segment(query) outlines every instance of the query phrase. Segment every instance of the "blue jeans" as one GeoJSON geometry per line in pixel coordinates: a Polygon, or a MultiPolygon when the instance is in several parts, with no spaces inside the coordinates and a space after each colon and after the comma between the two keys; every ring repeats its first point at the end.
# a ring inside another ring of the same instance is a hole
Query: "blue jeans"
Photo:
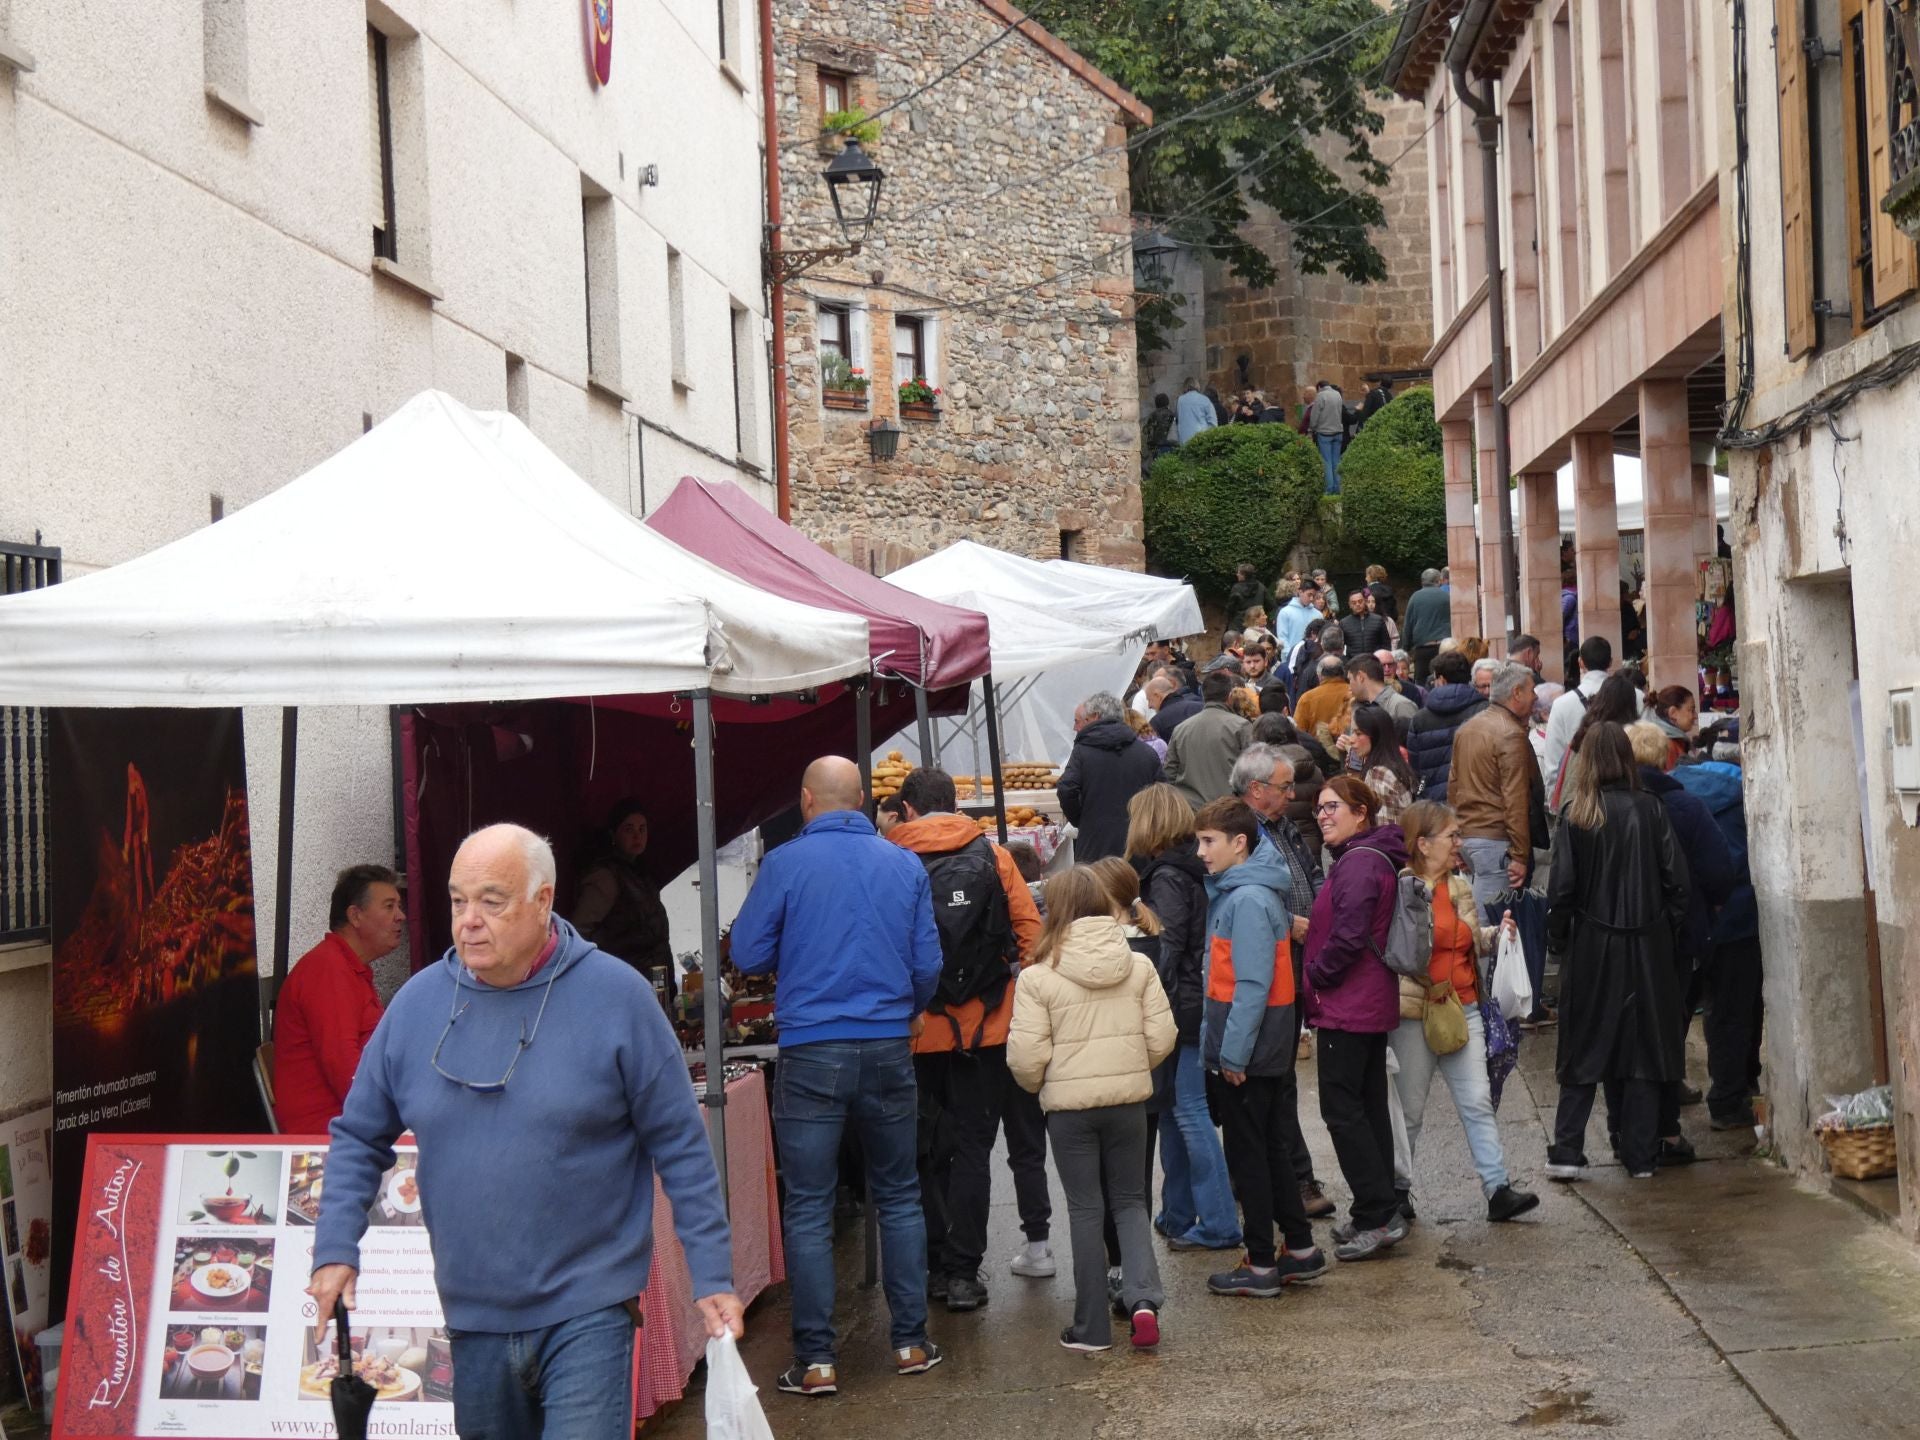
{"type": "Polygon", "coordinates": [[[1436,1057],[1427,1042],[1422,1021],[1405,1018],[1388,1039],[1399,1066],[1395,1084],[1404,1115],[1410,1156],[1416,1151],[1433,1076],[1436,1068],[1446,1082],[1463,1125],[1470,1152],[1485,1195],[1489,1197],[1509,1181],[1491,1095],[1483,1023],[1476,1003],[1466,1005],[1467,1045],[1449,1055],[1436,1057]]]}
{"type": "Polygon", "coordinates": [[[1339,434],[1315,434],[1314,439],[1322,457],[1325,469],[1325,493],[1338,495],[1341,489],[1338,466],[1343,446],[1343,436],[1339,434]]]}
{"type": "Polygon", "coordinates": [[[1460,842],[1460,849],[1470,875],[1475,900],[1489,924],[1499,918],[1490,914],[1488,907],[1495,898],[1510,888],[1507,872],[1509,846],[1505,840],[1482,838],[1463,838],[1460,842]]]}
{"type": "Polygon", "coordinates": [[[614,1305],[541,1329],[510,1333],[448,1330],[452,1350],[455,1427],[462,1440],[631,1440],[633,1429],[632,1380],[635,1325],[625,1305],[614,1305]]]}
{"type": "Polygon", "coordinates": [[[881,1242],[883,1281],[891,1315],[892,1346],[898,1350],[927,1342],[927,1242],[916,1163],[918,1096],[910,1042],[904,1038],[828,1042],[781,1048],[775,1071],[772,1108],[785,1186],[784,1230],[795,1360],[803,1365],[835,1364],[833,1215],[843,1134],[850,1124],[863,1152],[881,1242]]]}
{"type": "Polygon", "coordinates": [[[1204,1246],[1225,1248],[1238,1242],[1241,1232],[1220,1138],[1211,1118],[1207,1102],[1205,1076],[1198,1045],[1182,1042],[1177,1050],[1171,1125],[1163,1120],[1159,1128],[1163,1171],[1162,1206],[1155,1224],[1170,1237],[1188,1236],[1204,1246]]]}

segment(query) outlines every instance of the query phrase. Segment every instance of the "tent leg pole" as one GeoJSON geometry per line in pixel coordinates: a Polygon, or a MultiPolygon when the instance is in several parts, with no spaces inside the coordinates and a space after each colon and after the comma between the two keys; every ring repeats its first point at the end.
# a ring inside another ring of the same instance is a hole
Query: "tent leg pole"
{"type": "Polygon", "coordinates": [[[873,749],[871,716],[872,694],[870,677],[857,677],[853,683],[858,693],[856,709],[856,759],[859,767],[863,799],[863,811],[871,821],[875,817],[875,803],[873,795],[872,754],[873,749]]]}
{"type": "Polygon", "coordinates": [[[988,674],[982,678],[982,687],[988,750],[994,788],[994,806],[999,842],[1004,846],[1008,840],[1004,778],[1004,764],[999,733],[995,685],[992,676],[988,674]]]}
{"type": "Polygon", "coordinates": [[[278,828],[274,930],[274,971],[272,979],[272,1001],[276,1005],[290,965],[290,909],[293,863],[298,723],[298,708],[289,706],[282,709],[278,828]]]}
{"type": "Polygon", "coordinates": [[[914,686],[914,694],[920,766],[934,765],[932,735],[927,691],[923,686],[914,686]]]}
{"type": "Polygon", "coordinates": [[[709,1134],[723,1196],[728,1194],[727,1151],[725,1136],[724,1028],[721,991],[718,878],[711,693],[703,690],[693,694],[695,782],[702,951],[706,1086],[704,1096],[709,1134]]]}

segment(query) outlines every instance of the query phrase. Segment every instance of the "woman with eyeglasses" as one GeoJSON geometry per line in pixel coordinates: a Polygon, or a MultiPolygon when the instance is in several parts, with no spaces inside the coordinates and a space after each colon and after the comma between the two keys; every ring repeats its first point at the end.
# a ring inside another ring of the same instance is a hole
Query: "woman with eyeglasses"
{"type": "Polygon", "coordinates": [[[1418,782],[1401,751],[1397,728],[1391,716],[1379,705],[1361,704],[1354,707],[1348,730],[1339,740],[1348,772],[1358,774],[1380,801],[1379,820],[1383,823],[1396,823],[1407,806],[1411,804],[1418,782]]]}
{"type": "Polygon", "coordinates": [[[1489,1078],[1480,999],[1490,993],[1488,958],[1497,934],[1518,932],[1510,913],[1498,926],[1483,926],[1470,881],[1458,873],[1460,821],[1449,806],[1417,801],[1400,818],[1411,871],[1430,889],[1432,905],[1433,947],[1427,983],[1399,976],[1401,1022],[1388,1041],[1399,1067],[1393,1080],[1406,1123],[1409,1155],[1416,1154],[1432,1078],[1437,1069],[1445,1081],[1463,1126],[1492,1222],[1509,1221],[1538,1206],[1538,1196],[1511,1185],[1499,1134],[1489,1078]],[[1437,1054],[1429,1042],[1426,1014],[1429,1003],[1446,1003],[1444,990],[1436,1001],[1434,989],[1449,985],[1464,1011],[1465,1044],[1445,1054],[1437,1054]]]}
{"type": "Polygon", "coordinates": [[[1399,825],[1379,823],[1381,800],[1359,777],[1344,773],[1324,785],[1314,811],[1333,863],[1309,918],[1304,965],[1308,1022],[1315,1028],[1321,1111],[1353,1198],[1348,1225],[1335,1227],[1336,1257],[1346,1262],[1375,1258],[1409,1232],[1394,1184],[1394,1148],[1388,1096],[1387,1039],[1400,1023],[1398,981],[1382,959],[1406,850],[1399,825]]]}

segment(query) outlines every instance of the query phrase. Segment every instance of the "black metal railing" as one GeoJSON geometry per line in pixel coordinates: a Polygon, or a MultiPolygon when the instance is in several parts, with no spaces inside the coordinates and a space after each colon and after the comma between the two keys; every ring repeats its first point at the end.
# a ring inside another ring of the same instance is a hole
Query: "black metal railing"
{"type": "MultiPolygon", "coordinates": [[[[45,937],[49,930],[48,887],[46,729],[42,711],[37,708],[0,706],[0,943],[45,937]]],[[[0,595],[19,593],[58,584],[61,578],[61,551],[57,548],[0,542],[0,595]]]]}

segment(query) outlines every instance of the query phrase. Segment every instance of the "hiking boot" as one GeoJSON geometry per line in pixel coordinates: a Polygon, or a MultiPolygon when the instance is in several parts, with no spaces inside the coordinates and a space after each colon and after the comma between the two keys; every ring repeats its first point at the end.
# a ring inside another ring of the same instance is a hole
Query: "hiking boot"
{"type": "Polygon", "coordinates": [[[1283,1285],[1279,1269],[1256,1270],[1245,1260],[1233,1270],[1212,1275],[1208,1280],[1208,1290],[1215,1295],[1265,1299],[1281,1297],[1283,1285]]]}
{"type": "Polygon", "coordinates": [[[1152,1306],[1142,1305],[1134,1310],[1131,1319],[1131,1343],[1135,1349],[1147,1349],[1158,1345],[1161,1337],[1157,1314],[1152,1306]]]}
{"type": "Polygon", "coordinates": [[[1304,1211],[1309,1219],[1318,1219],[1333,1215],[1337,1208],[1334,1202],[1325,1196],[1322,1186],[1316,1181],[1307,1181],[1300,1185],[1300,1197],[1304,1211]]]}
{"type": "Polygon", "coordinates": [[[1679,1086],[1679,1102],[1683,1107],[1700,1105],[1705,1097],[1703,1091],[1683,1081],[1679,1086]]]}
{"type": "Polygon", "coordinates": [[[1559,1151],[1549,1148],[1544,1174],[1551,1180],[1565,1182],[1584,1180],[1585,1169],[1589,1163],[1584,1153],[1559,1151]]]}
{"type": "Polygon", "coordinates": [[[1028,1278],[1053,1278],[1057,1273],[1057,1265],[1047,1241],[1027,1242],[1014,1257],[1009,1266],[1012,1275],[1028,1278]]]}
{"type": "Polygon", "coordinates": [[[984,1307],[989,1299],[987,1288],[977,1277],[953,1276],[948,1279],[945,1301],[947,1309],[951,1312],[968,1312],[984,1307]]]}
{"type": "Polygon", "coordinates": [[[1338,1246],[1335,1252],[1337,1259],[1344,1263],[1354,1263],[1381,1257],[1391,1248],[1396,1239],[1388,1227],[1357,1232],[1350,1240],[1338,1246]]]}
{"type": "Polygon", "coordinates": [[[815,1398],[837,1393],[837,1368],[831,1364],[818,1364],[803,1366],[797,1362],[777,1377],[776,1386],[782,1392],[815,1398]]]}
{"type": "Polygon", "coordinates": [[[1753,1129],[1756,1123],[1754,1113],[1749,1105],[1736,1113],[1710,1115],[1710,1129],[1717,1132],[1753,1129]]]}
{"type": "Polygon", "coordinates": [[[1384,1230],[1390,1244],[1394,1244],[1406,1238],[1410,1232],[1411,1224],[1403,1213],[1396,1212],[1389,1218],[1384,1230]]]}
{"type": "Polygon", "coordinates": [[[1488,1199],[1487,1213],[1489,1221],[1498,1222],[1510,1221],[1538,1206],[1539,1196],[1508,1184],[1500,1186],[1488,1199]]]}
{"type": "Polygon", "coordinates": [[[949,1277],[943,1274],[930,1273],[928,1280],[928,1297],[930,1301],[943,1302],[948,1298],[949,1277]]]}
{"type": "Polygon", "coordinates": [[[923,1374],[944,1361],[944,1354],[940,1347],[930,1340],[918,1345],[895,1350],[896,1374],[903,1376],[923,1374]]]}
{"type": "Polygon", "coordinates": [[[1331,1230],[1331,1239],[1338,1245],[1350,1242],[1357,1232],[1353,1222],[1349,1220],[1335,1224],[1331,1230]]]}
{"type": "Polygon", "coordinates": [[[1070,1326],[1061,1332],[1059,1344],[1068,1350],[1083,1353],[1098,1353],[1112,1350],[1111,1342],[1099,1343],[1078,1339],[1070,1326]]]}
{"type": "Polygon", "coordinates": [[[1673,1139],[1663,1139],[1660,1143],[1656,1158],[1657,1166],[1675,1166],[1693,1163],[1698,1157],[1695,1147],[1682,1135],[1673,1139]]]}
{"type": "Polygon", "coordinates": [[[1276,1268],[1282,1284],[1294,1284],[1308,1282],[1320,1278],[1331,1268],[1324,1251],[1316,1247],[1303,1256],[1296,1256],[1283,1249],[1276,1258],[1276,1268]]]}

